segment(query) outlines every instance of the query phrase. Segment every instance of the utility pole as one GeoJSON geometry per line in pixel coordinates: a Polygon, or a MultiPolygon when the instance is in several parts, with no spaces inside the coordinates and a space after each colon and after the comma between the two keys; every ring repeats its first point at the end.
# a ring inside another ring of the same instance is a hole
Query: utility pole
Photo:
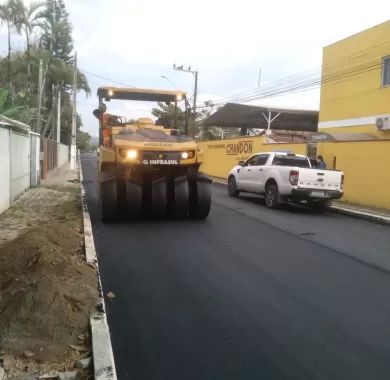
{"type": "Polygon", "coordinates": [[[258,82],[257,87],[259,88],[260,87],[260,83],[261,79],[262,70],[260,67],[258,77],[258,82]]]}
{"type": "Polygon", "coordinates": [[[56,135],[57,145],[57,166],[58,166],[60,155],[60,133],[61,127],[60,129],[61,119],[61,89],[59,85],[57,87],[57,121],[56,125],[57,129],[56,135]]]}
{"type": "Polygon", "coordinates": [[[195,126],[196,118],[197,99],[198,85],[198,71],[193,70],[192,71],[190,66],[187,67],[189,68],[184,68],[183,65],[179,66],[178,67],[175,63],[173,66],[174,71],[175,70],[184,72],[188,72],[194,75],[195,84],[194,85],[193,107],[193,114],[192,112],[193,120],[193,126],[195,126]]]}
{"type": "Polygon", "coordinates": [[[195,127],[196,117],[197,99],[197,95],[198,89],[197,90],[198,79],[198,71],[195,71],[194,74],[195,82],[194,89],[193,106],[193,116],[194,120],[193,121],[195,127]]]}
{"type": "Polygon", "coordinates": [[[38,87],[38,102],[37,119],[36,132],[39,133],[40,133],[41,121],[41,117],[42,97],[42,93],[43,87],[42,89],[43,71],[43,65],[42,58],[39,63],[39,68],[38,87]]]}
{"type": "Polygon", "coordinates": [[[73,90],[73,103],[72,120],[71,143],[71,150],[70,148],[71,156],[71,160],[70,164],[71,170],[76,170],[76,140],[77,118],[77,111],[76,107],[77,97],[77,52],[75,52],[74,63],[74,67],[73,90]]]}
{"type": "Polygon", "coordinates": [[[57,128],[56,139],[58,144],[60,144],[60,140],[61,122],[61,91],[60,86],[57,86],[57,122],[56,124],[57,128]]]}
{"type": "Polygon", "coordinates": [[[53,141],[55,137],[55,115],[56,97],[56,92],[57,88],[53,82],[52,84],[52,107],[51,107],[53,114],[53,119],[52,126],[50,134],[51,135],[53,136],[53,141]]]}

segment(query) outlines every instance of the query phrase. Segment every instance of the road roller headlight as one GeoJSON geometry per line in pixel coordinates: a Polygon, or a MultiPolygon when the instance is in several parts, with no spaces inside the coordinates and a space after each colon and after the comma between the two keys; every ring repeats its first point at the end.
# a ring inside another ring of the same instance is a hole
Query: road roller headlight
{"type": "Polygon", "coordinates": [[[138,153],[137,150],[133,149],[129,149],[131,150],[127,150],[126,156],[128,159],[132,159],[132,160],[137,158],[138,157],[138,153]]]}
{"type": "Polygon", "coordinates": [[[194,151],[186,151],[181,153],[181,159],[186,160],[186,159],[190,159],[194,157],[194,151]]]}

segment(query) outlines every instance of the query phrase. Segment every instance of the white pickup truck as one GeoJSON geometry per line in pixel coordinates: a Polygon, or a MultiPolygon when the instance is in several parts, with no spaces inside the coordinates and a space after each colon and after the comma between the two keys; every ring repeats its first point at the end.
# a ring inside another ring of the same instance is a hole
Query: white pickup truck
{"type": "Polygon", "coordinates": [[[305,203],[310,207],[316,209],[321,209],[327,206],[330,200],[341,198],[343,194],[344,173],[340,171],[312,168],[309,158],[306,156],[283,152],[263,152],[254,155],[231,170],[228,177],[228,191],[230,196],[237,197],[240,192],[247,192],[263,194],[265,198],[265,205],[270,208],[277,208],[280,204],[289,202],[300,203],[305,203]]]}

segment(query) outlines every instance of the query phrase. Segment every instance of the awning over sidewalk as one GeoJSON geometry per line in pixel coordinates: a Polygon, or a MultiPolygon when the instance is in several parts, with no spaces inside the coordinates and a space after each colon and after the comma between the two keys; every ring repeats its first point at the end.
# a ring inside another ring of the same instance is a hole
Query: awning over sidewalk
{"type": "Polygon", "coordinates": [[[318,129],[318,111],[299,110],[274,108],[262,106],[247,105],[232,103],[228,103],[205,120],[205,126],[213,126],[239,128],[249,128],[282,130],[299,131],[316,132],[318,129]]]}

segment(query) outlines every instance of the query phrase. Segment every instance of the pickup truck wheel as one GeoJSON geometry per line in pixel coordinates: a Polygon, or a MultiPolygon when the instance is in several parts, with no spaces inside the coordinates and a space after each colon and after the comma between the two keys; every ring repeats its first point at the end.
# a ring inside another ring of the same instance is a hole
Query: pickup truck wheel
{"type": "Polygon", "coordinates": [[[239,193],[239,191],[237,188],[237,186],[236,181],[234,176],[230,176],[228,179],[228,192],[229,196],[234,197],[238,197],[239,193]]]}
{"type": "Polygon", "coordinates": [[[277,185],[273,184],[268,184],[265,190],[265,206],[269,208],[276,208],[279,206],[278,197],[278,192],[277,185]]]}

